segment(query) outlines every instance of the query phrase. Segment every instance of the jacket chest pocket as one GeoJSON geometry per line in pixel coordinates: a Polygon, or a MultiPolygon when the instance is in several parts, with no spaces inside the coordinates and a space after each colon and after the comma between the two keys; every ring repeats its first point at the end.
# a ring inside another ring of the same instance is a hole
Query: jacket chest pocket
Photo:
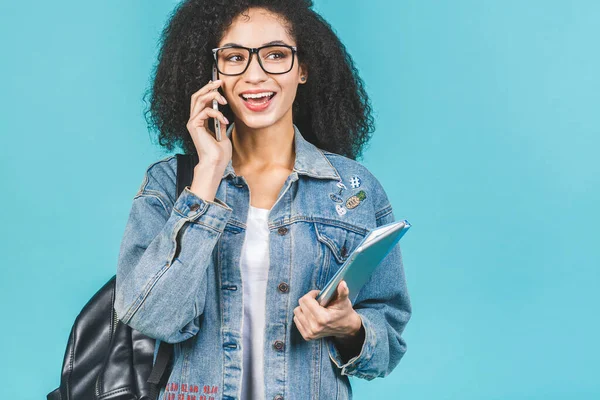
{"type": "Polygon", "coordinates": [[[348,257],[364,238],[368,230],[358,227],[353,228],[337,226],[319,222],[315,224],[316,235],[321,247],[319,264],[321,265],[317,278],[316,285],[318,289],[322,289],[326,285],[329,280],[339,269],[347,259],[348,257]]]}

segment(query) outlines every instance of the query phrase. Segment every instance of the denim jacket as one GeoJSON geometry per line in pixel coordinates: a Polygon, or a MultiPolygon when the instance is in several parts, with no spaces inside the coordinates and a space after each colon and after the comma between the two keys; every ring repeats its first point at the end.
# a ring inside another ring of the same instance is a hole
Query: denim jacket
{"type": "MultiPolygon", "coordinates": [[[[349,376],[370,380],[389,375],[406,352],[406,344],[401,335],[412,314],[399,244],[388,254],[362,289],[349,297],[365,328],[365,339],[359,354],[344,363],[332,337],[306,341],[293,322],[293,311],[301,297],[311,290],[322,289],[368,232],[377,226],[395,221],[391,205],[379,181],[360,163],[340,155],[322,150],[305,140],[294,124],[295,164],[268,216],[270,265],[266,290],[266,316],[264,336],[264,398],[277,400],[352,399],[349,376]]],[[[150,165],[134,198],[119,252],[116,286],[115,310],[122,322],[152,338],[174,344],[173,368],[166,387],[161,388],[159,400],[239,399],[241,394],[242,362],[243,279],[239,265],[250,201],[249,187],[243,176],[236,175],[230,161],[225,170],[214,201],[204,201],[187,188],[176,198],[176,156],[171,156],[150,165]]],[[[231,135],[233,123],[226,132],[231,135]]]]}

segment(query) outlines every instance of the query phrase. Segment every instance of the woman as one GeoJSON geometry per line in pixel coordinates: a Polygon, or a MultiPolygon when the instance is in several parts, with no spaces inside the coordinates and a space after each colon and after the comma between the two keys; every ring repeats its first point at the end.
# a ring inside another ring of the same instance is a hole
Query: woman
{"type": "Polygon", "coordinates": [[[165,29],[151,97],[151,122],[158,130],[160,144],[171,150],[179,143],[188,154],[198,154],[192,183],[177,198],[175,192],[176,157],[168,157],[149,166],[133,204],[121,246],[118,265],[115,308],[122,322],[151,337],[175,344],[173,366],[167,386],[161,390],[160,399],[340,399],[353,398],[348,375],[370,380],[390,374],[407,349],[401,336],[411,312],[399,245],[386,257],[367,284],[354,295],[342,281],[332,302],[322,308],[314,298],[369,230],[395,220],[384,189],[365,167],[355,161],[374,128],[368,99],[349,55],[328,24],[312,10],[311,1],[183,1],[165,29]],[[220,120],[223,140],[219,142],[208,128],[211,117],[220,120]],[[209,83],[213,63],[217,63],[220,79],[209,83]],[[211,108],[216,98],[221,111],[211,108]]]}

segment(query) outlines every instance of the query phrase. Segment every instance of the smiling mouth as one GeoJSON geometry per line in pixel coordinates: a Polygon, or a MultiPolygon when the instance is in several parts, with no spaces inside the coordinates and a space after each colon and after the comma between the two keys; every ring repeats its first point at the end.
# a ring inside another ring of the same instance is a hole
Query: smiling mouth
{"type": "Polygon", "coordinates": [[[244,101],[249,104],[258,105],[265,104],[271,100],[278,93],[274,93],[271,95],[258,98],[251,98],[245,99],[242,95],[238,96],[244,101]]]}

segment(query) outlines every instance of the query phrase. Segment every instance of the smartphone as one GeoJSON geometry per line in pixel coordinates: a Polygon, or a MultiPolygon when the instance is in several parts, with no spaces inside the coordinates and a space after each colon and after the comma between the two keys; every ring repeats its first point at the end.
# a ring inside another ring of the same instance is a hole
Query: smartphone
{"type": "MultiPolygon", "coordinates": [[[[214,120],[214,127],[216,139],[217,141],[221,141],[221,131],[220,120],[217,118],[213,118],[214,120]]],[[[212,80],[214,81],[218,80],[218,71],[216,65],[217,64],[213,64],[212,75],[212,80]]],[[[213,109],[218,111],[218,103],[216,99],[214,99],[212,103],[212,107],[213,109]]],[[[217,91],[219,90],[217,89],[213,89],[217,91]]]]}

